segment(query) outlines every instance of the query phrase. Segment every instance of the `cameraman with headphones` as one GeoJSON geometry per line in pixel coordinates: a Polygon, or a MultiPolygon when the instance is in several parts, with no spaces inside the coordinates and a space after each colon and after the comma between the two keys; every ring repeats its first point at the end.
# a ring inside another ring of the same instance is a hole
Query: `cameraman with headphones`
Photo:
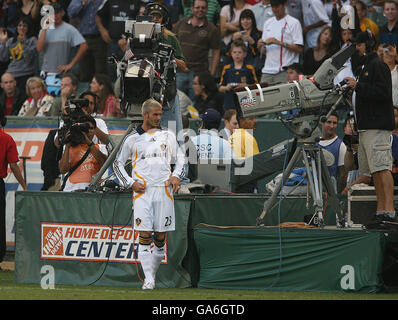
{"type": "Polygon", "coordinates": [[[356,73],[356,79],[350,77],[344,78],[347,82],[347,86],[353,90],[353,104],[355,117],[359,134],[359,141],[358,156],[359,168],[361,175],[367,174],[371,174],[373,179],[377,198],[377,210],[374,219],[376,223],[383,221],[397,222],[396,214],[394,209],[393,190],[394,185],[391,172],[392,168],[392,157],[390,139],[392,130],[394,129],[394,116],[392,98],[392,86],[391,73],[388,67],[378,56],[376,52],[376,41],[374,36],[368,31],[357,33],[357,37],[351,41],[356,44],[356,49],[360,57],[359,67],[356,73]]]}
{"type": "MultiPolygon", "coordinates": [[[[162,25],[162,29],[160,41],[173,47],[174,51],[175,59],[178,69],[184,71],[187,69],[181,47],[175,35],[164,26],[168,24],[169,18],[169,13],[166,7],[160,3],[147,3],[145,14],[153,17],[153,22],[158,23],[162,25]]],[[[165,92],[165,100],[169,103],[169,108],[167,108],[164,102],[163,105],[162,121],[161,125],[170,129],[168,121],[175,121],[176,135],[178,138],[178,134],[182,129],[182,119],[179,98],[177,92],[176,80],[174,72],[170,67],[168,74],[168,78],[173,80],[167,82],[165,92]]]]}
{"type": "Polygon", "coordinates": [[[8,173],[7,174],[8,164],[12,172],[17,180],[25,191],[28,190],[26,183],[17,164],[19,160],[17,148],[15,142],[11,136],[4,132],[4,128],[6,124],[6,118],[2,109],[0,109],[0,180],[0,264],[5,256],[6,250],[6,220],[5,213],[6,207],[5,184],[3,179],[7,177],[8,173]]]}

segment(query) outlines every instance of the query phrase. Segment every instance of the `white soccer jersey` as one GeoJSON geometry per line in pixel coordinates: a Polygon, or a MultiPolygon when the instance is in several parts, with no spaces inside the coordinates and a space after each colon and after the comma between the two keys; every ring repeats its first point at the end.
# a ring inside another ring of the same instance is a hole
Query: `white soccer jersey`
{"type": "Polygon", "coordinates": [[[148,187],[153,186],[164,186],[164,183],[169,179],[171,175],[176,177],[181,180],[184,176],[184,167],[185,157],[178,144],[174,134],[166,129],[157,129],[150,132],[145,132],[140,124],[135,131],[125,137],[119,150],[113,165],[114,171],[121,185],[128,188],[136,181],[143,183],[148,187]],[[132,175],[130,178],[125,169],[125,163],[130,157],[132,161],[132,175]],[[170,164],[175,163],[175,167],[172,174],[170,164]]]}

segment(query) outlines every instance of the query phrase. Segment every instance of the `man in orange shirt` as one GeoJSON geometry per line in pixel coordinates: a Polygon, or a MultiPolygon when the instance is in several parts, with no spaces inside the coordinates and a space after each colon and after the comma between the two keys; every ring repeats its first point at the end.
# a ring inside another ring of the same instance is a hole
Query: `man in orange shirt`
{"type": "Polygon", "coordinates": [[[375,22],[370,19],[366,17],[368,8],[366,7],[368,6],[361,1],[356,2],[356,6],[358,17],[360,21],[360,28],[363,33],[367,30],[369,30],[376,37],[377,41],[379,37],[379,28],[375,22]]]}
{"type": "Polygon", "coordinates": [[[65,146],[63,154],[59,164],[60,172],[62,174],[67,174],[72,168],[76,166],[88,151],[88,155],[85,159],[71,174],[63,178],[66,179],[63,191],[72,191],[85,189],[91,182],[93,176],[98,173],[107,158],[105,150],[101,150],[99,145],[92,142],[96,126],[96,122],[94,118],[88,115],[81,117],[78,123],[74,124],[71,129],[66,135],[67,142],[65,146]],[[68,141],[72,131],[80,131],[81,141],[77,143],[73,141],[68,141]],[[75,128],[79,126],[79,129],[75,128]]]}

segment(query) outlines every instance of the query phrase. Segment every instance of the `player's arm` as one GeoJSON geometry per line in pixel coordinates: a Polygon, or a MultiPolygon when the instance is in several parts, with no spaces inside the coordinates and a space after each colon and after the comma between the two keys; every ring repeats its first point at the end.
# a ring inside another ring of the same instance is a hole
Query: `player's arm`
{"type": "Polygon", "coordinates": [[[128,174],[125,169],[125,164],[129,158],[132,154],[132,149],[134,145],[134,141],[135,139],[131,136],[127,136],[123,141],[118,153],[113,164],[113,169],[117,178],[118,178],[119,182],[123,187],[128,188],[133,185],[134,181],[128,174]]]}

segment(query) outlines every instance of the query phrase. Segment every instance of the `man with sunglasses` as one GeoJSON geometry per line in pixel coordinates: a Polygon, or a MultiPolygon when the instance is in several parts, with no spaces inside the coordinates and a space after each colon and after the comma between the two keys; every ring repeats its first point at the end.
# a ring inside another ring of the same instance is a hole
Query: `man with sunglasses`
{"type": "Polygon", "coordinates": [[[68,175],[63,179],[67,179],[64,185],[63,191],[69,191],[84,190],[91,182],[93,176],[100,170],[106,159],[106,152],[104,149],[103,145],[96,144],[92,141],[96,127],[96,122],[94,118],[89,115],[79,117],[79,122],[73,126],[80,128],[71,129],[66,135],[67,139],[71,136],[71,131],[76,129],[81,132],[82,138],[79,144],[75,144],[73,141],[69,141],[65,146],[62,157],[59,164],[60,173],[68,175]],[[76,166],[81,161],[80,165],[76,166]],[[71,172],[74,167],[77,167],[71,172]],[[81,163],[84,156],[85,158],[81,163]]]}

